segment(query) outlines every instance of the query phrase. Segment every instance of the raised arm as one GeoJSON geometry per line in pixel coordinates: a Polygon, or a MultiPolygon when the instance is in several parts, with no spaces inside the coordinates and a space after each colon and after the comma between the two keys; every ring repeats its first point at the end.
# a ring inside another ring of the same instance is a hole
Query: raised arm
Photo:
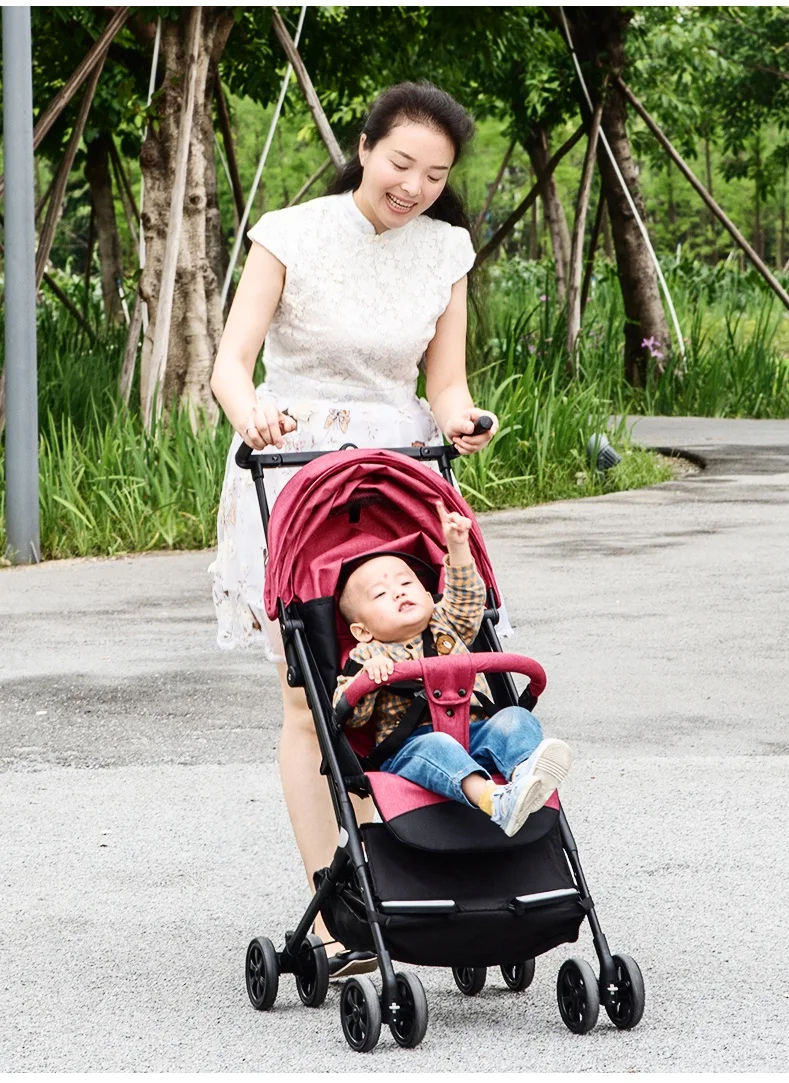
{"type": "Polygon", "coordinates": [[[262,245],[252,243],[220,343],[211,379],[211,389],[231,423],[249,445],[259,450],[272,443],[281,448],[283,434],[296,428],[295,421],[279,413],[272,402],[257,401],[253,379],[255,363],[281,297],[285,280],[285,266],[262,245]]]}
{"type": "Polygon", "coordinates": [[[468,387],[466,373],[467,291],[467,279],[465,275],[453,285],[449,304],[437,321],[435,334],[426,350],[426,390],[428,402],[439,426],[446,436],[462,454],[468,454],[481,449],[492,439],[498,428],[498,419],[488,410],[475,407],[468,387]],[[490,432],[471,437],[476,419],[483,414],[488,414],[495,420],[490,432]]]}

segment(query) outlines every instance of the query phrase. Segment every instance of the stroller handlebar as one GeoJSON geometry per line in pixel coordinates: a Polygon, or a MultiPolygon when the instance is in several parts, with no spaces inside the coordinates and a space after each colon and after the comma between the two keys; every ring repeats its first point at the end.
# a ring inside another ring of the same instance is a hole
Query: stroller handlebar
{"type": "MultiPolygon", "coordinates": [[[[259,452],[243,441],[236,452],[235,461],[241,469],[252,469],[253,463],[263,468],[296,467],[305,465],[324,455],[334,453],[334,449],[330,451],[296,452],[259,452]]],[[[456,448],[450,445],[395,448],[384,449],[422,461],[453,460],[461,455],[456,448]]],[[[487,415],[481,415],[477,420],[472,435],[480,435],[490,431],[494,420],[487,415]]],[[[356,449],[356,445],[349,444],[344,447],[356,449]]]]}
{"type": "Polygon", "coordinates": [[[424,675],[429,682],[431,670],[452,665],[452,658],[472,659],[476,673],[519,673],[529,677],[531,693],[537,698],[545,690],[547,678],[543,667],[533,659],[513,653],[495,652],[480,653],[440,656],[395,663],[393,674],[385,684],[377,684],[362,672],[355,678],[339,701],[335,713],[338,722],[342,722],[363,697],[396,681],[421,680],[424,675]]]}

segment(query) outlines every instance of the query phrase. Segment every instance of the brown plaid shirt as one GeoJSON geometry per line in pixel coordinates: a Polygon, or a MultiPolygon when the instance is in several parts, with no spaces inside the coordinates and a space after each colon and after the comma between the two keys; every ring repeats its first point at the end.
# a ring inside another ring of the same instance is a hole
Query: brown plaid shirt
{"type": "MultiPolygon", "coordinates": [[[[452,567],[446,558],[445,563],[445,590],[441,601],[436,605],[429,623],[438,654],[467,653],[478,633],[485,612],[486,588],[473,562],[461,567],[452,567]]],[[[380,689],[360,700],[347,724],[352,727],[360,727],[372,720],[376,728],[376,745],[385,739],[397,726],[411,702],[410,698],[388,689],[383,684],[380,689]]],[[[361,664],[370,658],[385,656],[398,663],[424,657],[422,634],[407,642],[385,643],[374,641],[356,644],[348,657],[361,664]]],[[[333,699],[335,705],[354,677],[341,674],[333,699]]],[[[491,693],[484,677],[478,674],[474,689],[489,697],[491,693]]],[[[471,720],[486,717],[486,712],[472,705],[471,720]]]]}

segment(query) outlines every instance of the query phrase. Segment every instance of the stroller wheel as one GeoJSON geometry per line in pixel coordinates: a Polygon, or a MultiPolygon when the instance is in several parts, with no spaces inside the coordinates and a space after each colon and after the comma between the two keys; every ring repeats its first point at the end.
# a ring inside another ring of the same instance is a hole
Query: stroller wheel
{"type": "Polygon", "coordinates": [[[344,982],[341,996],[340,1009],[342,1029],[347,1042],[355,1052],[368,1052],[374,1048],[379,1039],[382,1019],[380,1003],[377,991],[371,980],[366,977],[353,977],[344,982]]]}
{"type": "Polygon", "coordinates": [[[305,1006],[314,1008],[321,1007],[326,997],[329,986],[329,965],[324,945],[320,936],[310,933],[305,937],[299,957],[300,970],[296,977],[296,985],[299,996],[305,1006]]]}
{"type": "Polygon", "coordinates": [[[584,1034],[592,1030],[597,1021],[600,1003],[598,981],[590,965],[583,960],[574,958],[566,961],[560,969],[557,981],[557,996],[560,1013],[565,1024],[573,1033],[584,1034]]]}
{"type": "Polygon", "coordinates": [[[613,956],[616,972],[617,989],[611,1002],[605,1004],[608,1016],[617,1028],[625,1030],[634,1028],[642,1018],[645,1004],[645,994],[643,978],[637,963],[630,956],[622,954],[613,956]]]}
{"type": "Polygon", "coordinates": [[[421,1043],[426,1033],[428,1022],[428,1009],[426,996],[420,978],[409,972],[396,973],[398,1010],[390,1025],[390,1029],[397,1043],[403,1048],[414,1048],[421,1043]]]}
{"type": "Polygon", "coordinates": [[[500,969],[505,983],[509,989],[515,992],[522,992],[531,985],[535,972],[535,959],[528,959],[522,962],[502,965],[500,969]]]}
{"type": "Polygon", "coordinates": [[[279,971],[277,953],[270,939],[261,937],[251,941],[247,949],[245,974],[247,991],[253,1007],[258,1010],[268,1010],[274,1005],[278,990],[279,971]]]}
{"type": "Polygon", "coordinates": [[[481,991],[485,984],[487,975],[487,968],[483,967],[453,967],[452,971],[455,982],[460,991],[466,995],[471,996],[475,995],[481,991]]]}

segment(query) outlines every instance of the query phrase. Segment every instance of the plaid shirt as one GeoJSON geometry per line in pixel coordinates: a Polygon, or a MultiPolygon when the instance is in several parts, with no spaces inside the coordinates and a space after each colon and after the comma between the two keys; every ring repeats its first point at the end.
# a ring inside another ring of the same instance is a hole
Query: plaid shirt
{"type": "MultiPolygon", "coordinates": [[[[486,600],[486,588],[473,562],[461,567],[453,567],[445,557],[445,590],[442,600],[436,605],[429,623],[438,654],[454,654],[467,653],[481,626],[486,600]]],[[[376,745],[385,739],[397,726],[411,702],[410,698],[397,693],[382,685],[380,689],[360,700],[346,725],[359,728],[372,720],[376,728],[376,745]]],[[[369,658],[385,656],[398,663],[424,657],[421,632],[407,642],[384,643],[376,641],[357,644],[350,653],[350,659],[362,664],[369,658]]],[[[333,700],[334,706],[355,676],[340,675],[333,700]]],[[[489,697],[491,693],[484,677],[477,674],[474,689],[489,697]]],[[[486,717],[486,712],[472,705],[471,720],[486,717]]]]}

